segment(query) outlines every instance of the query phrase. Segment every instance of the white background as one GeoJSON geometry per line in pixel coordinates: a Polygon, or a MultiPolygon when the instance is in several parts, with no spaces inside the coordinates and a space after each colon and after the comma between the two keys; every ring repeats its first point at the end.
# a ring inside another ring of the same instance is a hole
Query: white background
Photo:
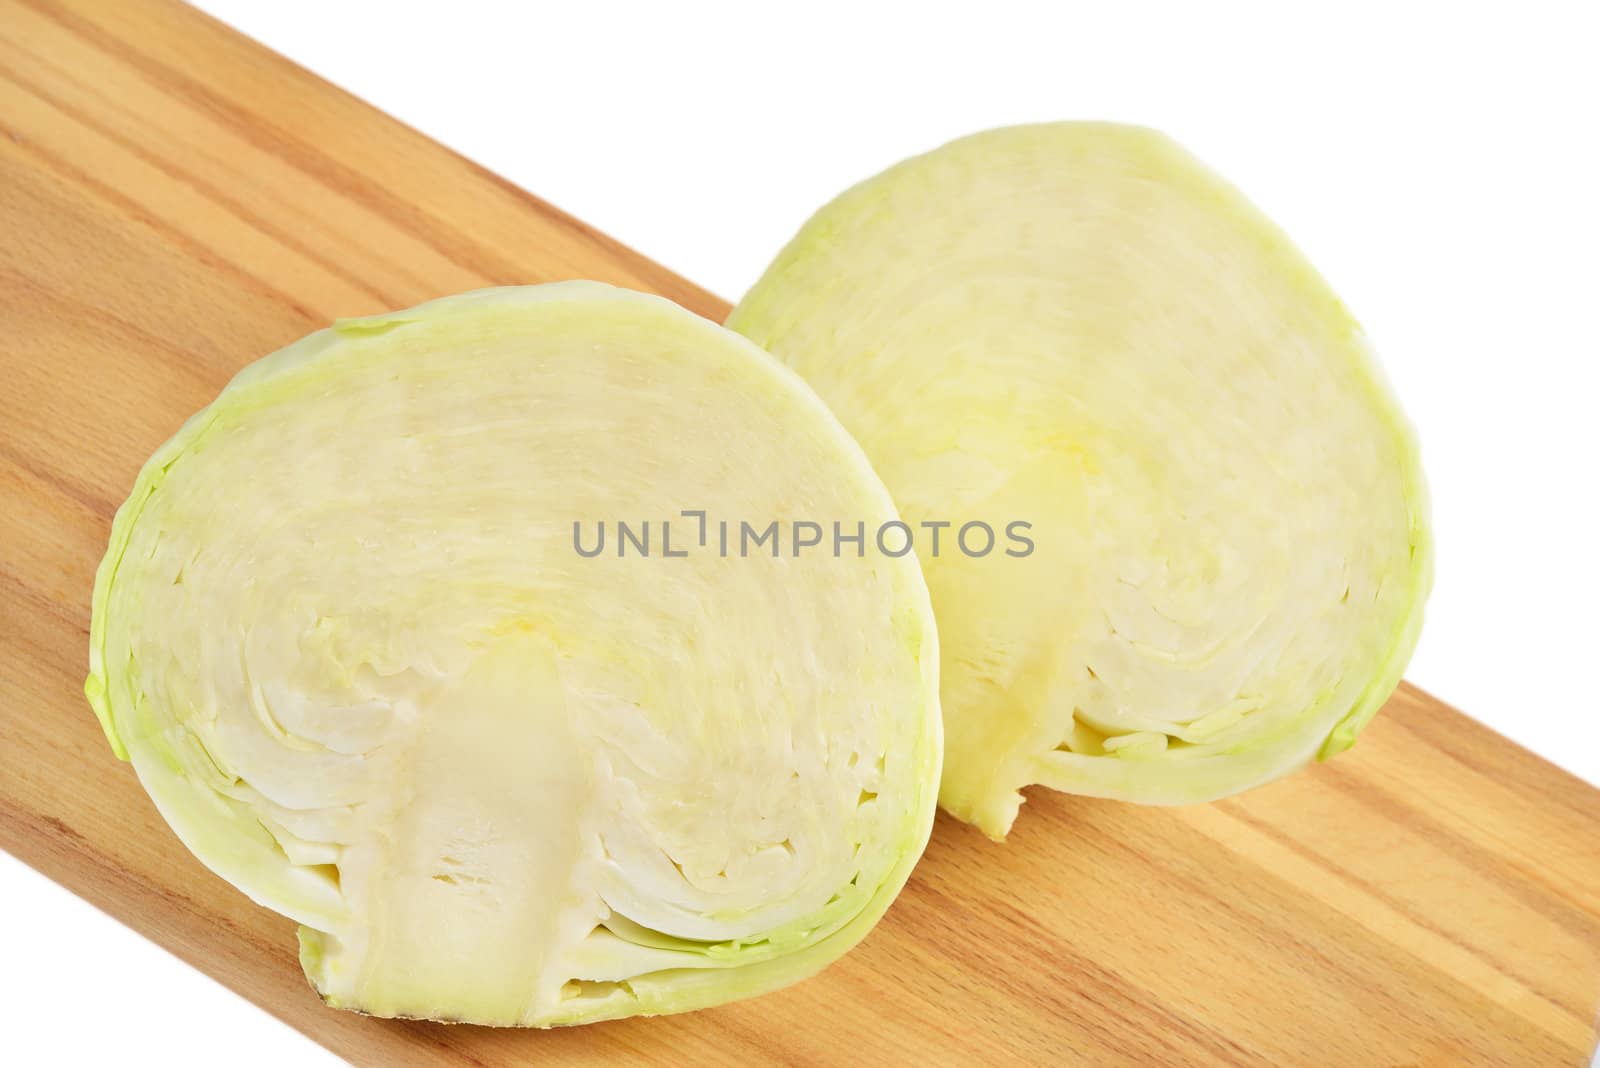
{"type": "MultiPolygon", "coordinates": [[[[1559,764],[1600,784],[1600,706],[1589,681],[1600,632],[1600,525],[1595,514],[1600,333],[1600,91],[1588,5],[1471,5],[962,4],[945,17],[928,5],[732,3],[719,8],[663,4],[202,0],[200,7],[723,296],[735,299],[810,212],[847,185],[903,157],[983,127],[1058,117],[1138,121],[1170,132],[1239,185],[1296,238],[1367,326],[1422,437],[1438,536],[1438,580],[1410,678],[1559,764]]],[[[0,886],[9,921],[0,996],[12,1022],[67,1062],[155,1049],[171,1064],[316,1063],[330,1055],[2,854],[0,886]]]]}

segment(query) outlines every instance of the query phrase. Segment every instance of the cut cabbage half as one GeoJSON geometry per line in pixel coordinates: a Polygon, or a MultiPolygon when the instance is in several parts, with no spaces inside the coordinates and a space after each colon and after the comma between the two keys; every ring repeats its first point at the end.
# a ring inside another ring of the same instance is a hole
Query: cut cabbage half
{"type": "Polygon", "coordinates": [[[1431,572],[1424,489],[1415,441],[1358,325],[1283,234],[1231,187],[1166,138],[1145,128],[1069,122],[985,132],[905,162],[841,195],[809,221],[732,314],[729,324],[799,370],[858,439],[914,528],[940,626],[947,753],[941,803],[997,838],[1011,827],[1027,784],[1149,803],[1192,803],[1231,794],[1348,747],[1395,686],[1415,642],[1431,572]],[[950,541],[962,523],[983,521],[993,529],[1023,521],[1032,553],[969,555],[950,541]],[[926,524],[949,522],[934,557],[926,524]]]}
{"type": "Polygon", "coordinates": [[[801,380],[744,339],[664,301],[590,282],[469,293],[393,314],[341,322],[247,368],[149,461],[117,517],[95,590],[88,694],[108,733],[180,837],[203,862],[256,900],[301,923],[301,963],[327,1003],[368,1013],[510,1025],[551,1025],[692,1009],[770,990],[815,972],[863,937],[901,888],[930,835],[940,761],[936,639],[927,592],[913,558],[725,556],[699,546],[693,520],[671,525],[672,557],[661,556],[662,522],[687,509],[755,520],[807,510],[892,521],[892,501],[855,444],[801,380]],[[600,522],[652,523],[653,552],[588,556],[600,522]]]}

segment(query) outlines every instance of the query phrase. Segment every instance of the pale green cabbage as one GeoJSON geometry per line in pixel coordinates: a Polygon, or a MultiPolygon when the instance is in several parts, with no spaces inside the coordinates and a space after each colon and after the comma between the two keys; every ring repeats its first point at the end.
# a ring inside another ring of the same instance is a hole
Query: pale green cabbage
{"type": "Polygon", "coordinates": [[[1203,801],[1241,790],[1348,747],[1397,683],[1417,637],[1432,556],[1417,446],[1358,325],[1286,237],[1236,191],[1161,134],[1112,124],[1067,123],[997,130],[958,141],[859,184],[816,213],[770,267],[727,322],[802,373],[862,445],[909,522],[1031,522],[1032,555],[971,557],[949,549],[922,557],[941,633],[946,749],[942,804],[997,838],[1012,825],[1027,784],[1156,804],[1203,801]]]}
{"type": "Polygon", "coordinates": [[[691,1009],[769,990],[815,972],[866,934],[903,885],[930,833],[940,761],[936,638],[926,589],[913,558],[580,556],[571,524],[671,519],[687,508],[755,519],[812,511],[882,522],[896,513],[859,449],[799,378],[741,338],[660,299],[585,282],[464,294],[388,315],[341,322],[248,367],[149,461],[116,519],[95,589],[88,694],[107,732],[179,836],[202,861],[260,903],[300,922],[304,970],[329,1004],[379,1015],[540,1026],[691,1009]]]}

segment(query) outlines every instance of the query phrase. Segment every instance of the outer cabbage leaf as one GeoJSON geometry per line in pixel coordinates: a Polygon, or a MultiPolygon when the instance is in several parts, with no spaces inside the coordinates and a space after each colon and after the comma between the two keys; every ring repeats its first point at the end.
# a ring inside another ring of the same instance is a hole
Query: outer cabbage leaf
{"type": "MultiPolygon", "coordinates": [[[[891,903],[928,840],[941,756],[936,638],[926,589],[913,559],[679,556],[576,553],[572,525],[676,519],[683,508],[756,520],[806,509],[884,522],[894,506],[856,445],[800,379],[744,339],[662,300],[587,282],[468,293],[390,315],[341,322],[248,367],[149,461],[117,518],[95,588],[88,695],[108,734],[179,836],[203,862],[262,904],[300,922],[304,970],[327,1003],[371,1014],[544,1026],[692,1009],[770,990],[815,972],[861,939],[891,903]]],[[[693,546],[694,525],[679,521],[671,535],[693,546]]]]}
{"type": "Polygon", "coordinates": [[[921,552],[941,633],[946,752],[942,805],[999,838],[1011,827],[1027,784],[1148,803],[1192,803],[1231,794],[1347,748],[1396,685],[1417,637],[1432,569],[1424,487],[1415,440],[1356,322],[1282,233],[1234,189],[1161,134],[1124,125],[1067,123],[987,131],[900,164],[844,193],[809,220],[735,310],[728,323],[800,371],[864,447],[909,523],[1030,522],[1034,552],[1023,558],[921,552]]]}

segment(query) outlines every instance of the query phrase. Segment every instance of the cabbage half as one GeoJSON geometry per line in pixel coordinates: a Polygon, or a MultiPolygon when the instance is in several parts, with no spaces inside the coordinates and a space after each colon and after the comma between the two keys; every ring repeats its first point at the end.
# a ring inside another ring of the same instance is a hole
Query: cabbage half
{"type": "Polygon", "coordinates": [[[116,518],[94,595],[88,694],[108,734],[180,837],[204,863],[261,903],[300,922],[303,968],[328,1004],[379,1015],[545,1026],[692,1009],[769,990],[813,973],[865,936],[902,886],[930,834],[940,762],[936,637],[926,590],[913,558],[723,556],[698,546],[695,521],[672,524],[673,558],[661,556],[662,521],[686,509],[755,520],[806,511],[892,521],[892,501],[857,447],[802,381],[747,341],[662,300],[588,282],[468,293],[389,315],[340,322],[247,368],[149,461],[116,518]],[[653,554],[579,556],[600,521],[654,524],[653,554]]]}
{"type": "Polygon", "coordinates": [[[1432,571],[1424,488],[1415,441],[1358,325],[1284,235],[1232,188],[1165,137],[1146,129],[1084,122],[1004,129],[976,135],[901,164],[843,194],[810,219],[727,321],[803,374],[857,439],[914,527],[940,628],[946,752],[942,805],[997,838],[1010,828],[1027,784],[1148,803],[1193,803],[1236,792],[1347,748],[1396,685],[1415,642],[1432,571]],[[1030,523],[1031,554],[968,556],[949,542],[963,522],[1030,523]],[[927,523],[945,523],[943,546],[931,556],[927,523]]]}

